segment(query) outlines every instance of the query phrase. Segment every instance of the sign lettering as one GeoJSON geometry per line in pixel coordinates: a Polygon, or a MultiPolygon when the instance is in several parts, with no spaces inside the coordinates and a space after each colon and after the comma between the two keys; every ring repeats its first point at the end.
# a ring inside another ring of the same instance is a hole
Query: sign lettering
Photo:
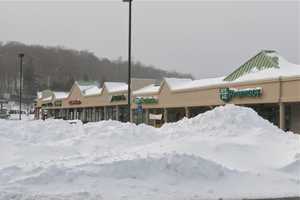
{"type": "Polygon", "coordinates": [[[70,100],[69,103],[71,105],[80,105],[82,102],[79,100],[70,100]]]}
{"type": "Polygon", "coordinates": [[[154,97],[137,97],[135,100],[135,104],[156,104],[158,103],[158,99],[154,97]]]}
{"type": "Polygon", "coordinates": [[[228,102],[232,100],[232,98],[237,97],[260,97],[262,94],[262,88],[254,88],[244,89],[226,88],[221,88],[220,91],[220,99],[225,102],[228,102]]]}
{"type": "Polygon", "coordinates": [[[111,102],[125,101],[126,99],[125,95],[115,95],[117,96],[112,96],[111,98],[111,102]]]}

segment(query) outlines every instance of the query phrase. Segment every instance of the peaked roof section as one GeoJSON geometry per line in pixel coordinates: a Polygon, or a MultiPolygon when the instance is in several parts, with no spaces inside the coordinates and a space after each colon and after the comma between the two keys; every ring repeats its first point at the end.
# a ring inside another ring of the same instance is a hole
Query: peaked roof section
{"type": "Polygon", "coordinates": [[[103,89],[99,88],[99,83],[95,81],[76,81],[75,83],[78,87],[79,88],[81,93],[83,96],[87,96],[100,95],[102,90],[103,89]]]}
{"type": "Polygon", "coordinates": [[[126,83],[122,82],[104,82],[104,87],[106,87],[106,88],[108,92],[108,93],[123,92],[127,91],[128,87],[128,85],[126,83]]]}
{"type": "Polygon", "coordinates": [[[102,88],[97,87],[99,86],[94,86],[92,87],[87,89],[83,91],[83,95],[85,96],[89,96],[100,95],[102,91],[102,88]]]}
{"type": "Polygon", "coordinates": [[[133,91],[133,95],[135,96],[142,95],[152,94],[150,95],[154,94],[158,94],[159,93],[160,85],[150,84],[152,85],[149,85],[138,90],[133,91]]]}
{"type": "Polygon", "coordinates": [[[41,99],[42,97],[42,92],[37,92],[37,99],[41,99]]]}
{"type": "Polygon", "coordinates": [[[57,100],[67,98],[69,94],[68,92],[63,92],[53,91],[54,97],[54,99],[59,99],[57,100]]]}
{"type": "Polygon", "coordinates": [[[233,72],[226,77],[225,76],[224,81],[233,81],[237,79],[246,74],[259,71],[266,69],[275,68],[279,68],[279,61],[278,63],[279,58],[276,56],[270,56],[270,54],[275,54],[276,52],[277,51],[269,50],[263,50],[250,59],[245,63],[233,72]]]}
{"type": "Polygon", "coordinates": [[[192,82],[194,80],[190,79],[176,78],[164,78],[164,81],[168,86],[171,90],[175,90],[180,87],[182,87],[182,85],[185,85],[192,82]]]}
{"type": "Polygon", "coordinates": [[[210,78],[195,80],[193,80],[184,84],[180,85],[178,85],[175,89],[175,91],[186,90],[193,89],[197,89],[207,87],[214,85],[222,84],[224,83],[223,79],[225,78],[223,77],[217,77],[215,78],[210,78]]]}
{"type": "Polygon", "coordinates": [[[39,100],[44,101],[48,101],[52,100],[54,94],[53,93],[51,90],[47,89],[48,90],[44,90],[42,91],[37,93],[38,97],[39,100]]]}

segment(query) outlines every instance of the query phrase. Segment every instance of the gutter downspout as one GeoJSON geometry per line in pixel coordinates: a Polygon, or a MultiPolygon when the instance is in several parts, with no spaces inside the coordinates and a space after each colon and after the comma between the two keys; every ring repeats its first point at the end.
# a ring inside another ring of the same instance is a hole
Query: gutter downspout
{"type": "Polygon", "coordinates": [[[280,75],[279,80],[279,97],[278,101],[279,105],[279,125],[280,129],[285,130],[285,106],[283,102],[282,101],[282,78],[280,75]]]}

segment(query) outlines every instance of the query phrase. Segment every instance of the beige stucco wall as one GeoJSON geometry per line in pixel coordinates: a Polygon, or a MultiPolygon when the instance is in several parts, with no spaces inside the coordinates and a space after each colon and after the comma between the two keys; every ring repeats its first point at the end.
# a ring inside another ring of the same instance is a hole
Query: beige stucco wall
{"type": "Polygon", "coordinates": [[[282,89],[281,93],[281,100],[284,102],[299,102],[300,100],[300,78],[296,78],[298,77],[294,78],[283,78],[281,84],[282,89]]]}
{"type": "MultiPolygon", "coordinates": [[[[143,105],[144,108],[169,108],[182,107],[205,106],[213,106],[226,104],[220,98],[219,89],[223,87],[227,87],[241,89],[261,87],[262,89],[262,97],[242,97],[244,98],[237,97],[233,98],[229,103],[240,105],[251,104],[274,103],[279,103],[280,101],[287,102],[300,102],[300,78],[287,78],[285,79],[262,80],[243,83],[229,83],[225,85],[218,85],[211,87],[193,89],[178,91],[171,91],[166,82],[163,83],[159,93],[155,94],[146,94],[143,96],[156,96],[159,100],[158,104],[153,104],[143,105]]],[[[62,101],[62,107],[65,108],[98,107],[105,106],[126,105],[128,101],[110,102],[113,95],[123,95],[127,96],[127,92],[109,93],[105,87],[100,95],[90,96],[82,96],[78,86],[74,84],[68,97],[62,101]],[[79,100],[83,103],[79,105],[70,105],[68,102],[72,100],[79,100]]],[[[132,108],[136,108],[136,104],[132,103],[132,108]]],[[[134,102],[134,97],[133,95],[132,102],[134,102]]],[[[38,105],[41,104],[38,100],[38,105]]]]}
{"type": "Polygon", "coordinates": [[[279,102],[280,90],[280,85],[279,81],[275,80],[270,80],[266,81],[257,82],[241,83],[237,83],[233,84],[231,83],[227,85],[222,85],[211,87],[202,88],[186,90],[172,92],[167,84],[165,82],[162,86],[160,93],[156,95],[143,95],[146,96],[158,96],[159,100],[159,104],[143,105],[144,108],[153,108],[166,107],[166,108],[202,106],[210,106],[221,105],[226,104],[220,98],[219,89],[225,87],[235,88],[239,89],[254,88],[261,87],[263,92],[261,97],[242,97],[244,98],[237,97],[233,98],[229,103],[236,104],[249,104],[270,103],[274,103],[279,102]]]}
{"type": "Polygon", "coordinates": [[[52,91],[50,90],[44,90],[43,92],[42,90],[42,95],[40,96],[43,96],[39,99],[37,99],[36,107],[42,107],[42,104],[52,102],[50,101],[45,102],[45,100],[43,103],[42,99],[45,98],[52,96],[53,97],[54,95],[52,91]]]}
{"type": "MultiPolygon", "coordinates": [[[[69,97],[63,100],[62,107],[65,108],[73,108],[92,107],[98,107],[107,106],[122,105],[127,103],[127,101],[113,102],[111,102],[111,97],[114,95],[118,95],[123,94],[125,93],[117,93],[109,94],[106,88],[104,87],[102,92],[100,95],[88,96],[83,96],[80,91],[80,90],[76,84],[72,87],[69,97]],[[70,105],[70,103],[69,102],[73,100],[77,100],[81,101],[81,104],[75,105],[70,105]]],[[[56,108],[54,107],[53,107],[54,109],[56,108]]]]}
{"type": "Polygon", "coordinates": [[[131,89],[132,91],[137,90],[146,86],[151,85],[149,84],[153,84],[157,81],[154,79],[145,79],[133,78],[131,81],[131,89]]]}

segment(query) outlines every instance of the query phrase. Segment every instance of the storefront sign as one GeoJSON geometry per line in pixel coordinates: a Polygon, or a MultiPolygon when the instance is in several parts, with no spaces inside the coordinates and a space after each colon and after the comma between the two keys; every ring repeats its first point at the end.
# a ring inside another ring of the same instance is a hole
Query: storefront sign
{"type": "Polygon", "coordinates": [[[52,107],[54,105],[51,103],[45,103],[47,104],[42,104],[42,107],[52,107]]]}
{"type": "Polygon", "coordinates": [[[149,119],[152,120],[161,120],[162,118],[162,114],[152,114],[150,113],[149,115],[149,119]]]}
{"type": "Polygon", "coordinates": [[[137,108],[137,112],[140,113],[144,112],[143,111],[143,109],[142,104],[138,104],[137,108]]]}
{"type": "Polygon", "coordinates": [[[69,103],[71,105],[80,105],[82,102],[79,100],[70,100],[69,103]]]}
{"type": "Polygon", "coordinates": [[[125,95],[116,95],[111,97],[111,102],[125,101],[126,99],[125,95]]]}
{"type": "Polygon", "coordinates": [[[155,97],[137,97],[135,100],[135,104],[156,104],[158,103],[158,99],[155,97]]]}
{"type": "Polygon", "coordinates": [[[232,98],[237,97],[258,97],[262,95],[262,88],[250,88],[244,89],[226,88],[221,88],[220,91],[220,99],[225,102],[227,102],[231,101],[232,98]]]}
{"type": "Polygon", "coordinates": [[[61,107],[62,105],[62,101],[60,100],[58,100],[54,102],[54,106],[57,107],[61,107]]]}

